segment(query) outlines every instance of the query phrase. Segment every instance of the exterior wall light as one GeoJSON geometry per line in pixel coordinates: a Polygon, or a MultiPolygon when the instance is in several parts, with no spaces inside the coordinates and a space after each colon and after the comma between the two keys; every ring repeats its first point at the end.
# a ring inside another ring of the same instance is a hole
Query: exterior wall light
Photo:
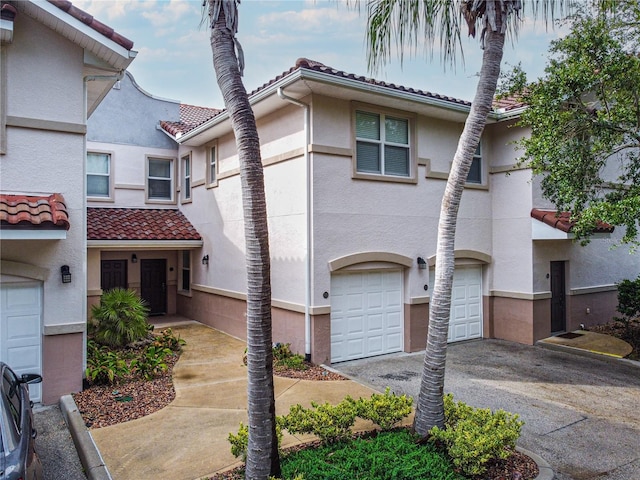
{"type": "Polygon", "coordinates": [[[133,263],[137,263],[138,261],[137,255],[135,254],[136,253],[132,254],[131,258],[131,262],[133,263]]]}
{"type": "Polygon", "coordinates": [[[60,271],[61,269],[61,277],[62,283],[71,283],[71,278],[70,267],[67,265],[62,265],[60,271]]]}
{"type": "Polygon", "coordinates": [[[209,255],[207,254],[208,255],[203,256],[202,260],[202,264],[205,265],[209,265],[209,255]]]}
{"type": "Polygon", "coordinates": [[[425,269],[427,268],[427,264],[423,257],[418,257],[417,260],[418,268],[421,269],[425,269]]]}

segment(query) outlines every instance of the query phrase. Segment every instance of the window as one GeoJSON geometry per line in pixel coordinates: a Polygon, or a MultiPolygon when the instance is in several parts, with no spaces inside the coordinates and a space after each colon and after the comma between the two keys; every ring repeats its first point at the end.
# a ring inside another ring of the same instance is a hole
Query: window
{"type": "Polygon", "coordinates": [[[87,152],[87,197],[98,197],[109,198],[111,195],[111,183],[110,179],[111,171],[111,155],[107,153],[103,153],[87,152]]]}
{"type": "Polygon", "coordinates": [[[356,171],[360,173],[404,177],[410,177],[411,171],[409,132],[409,120],[405,118],[399,118],[391,115],[372,113],[358,110],[355,114],[356,148],[356,171]]]}
{"type": "Polygon", "coordinates": [[[474,155],[470,169],[467,178],[467,183],[480,184],[482,183],[482,163],[481,144],[479,144],[474,155]]]}
{"type": "Polygon", "coordinates": [[[190,291],[190,259],[191,255],[189,250],[182,251],[182,255],[181,290],[183,291],[190,291]]]}
{"type": "Polygon", "coordinates": [[[148,157],[147,195],[149,200],[173,200],[173,159],[156,158],[148,157]]]}
{"type": "Polygon", "coordinates": [[[213,185],[217,184],[217,149],[215,145],[209,148],[208,154],[207,175],[207,181],[209,185],[213,185]]]}
{"type": "Polygon", "coordinates": [[[182,184],[182,200],[191,200],[191,159],[190,155],[186,155],[182,157],[183,186],[182,184]]]}

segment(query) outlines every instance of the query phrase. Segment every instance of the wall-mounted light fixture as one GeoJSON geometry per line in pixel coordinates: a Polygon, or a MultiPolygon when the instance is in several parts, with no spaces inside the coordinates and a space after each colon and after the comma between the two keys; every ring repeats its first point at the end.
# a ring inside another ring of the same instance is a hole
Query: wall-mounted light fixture
{"type": "Polygon", "coordinates": [[[62,283],[71,283],[71,278],[70,267],[67,265],[62,265],[60,271],[61,269],[61,277],[62,283]]]}
{"type": "Polygon", "coordinates": [[[137,263],[138,261],[137,255],[135,254],[136,253],[132,254],[131,258],[131,262],[133,263],[137,263]]]}
{"type": "Polygon", "coordinates": [[[425,269],[427,268],[427,264],[423,257],[418,257],[417,260],[418,268],[421,269],[425,269]]]}
{"type": "Polygon", "coordinates": [[[209,256],[208,254],[204,256],[203,256],[202,260],[202,264],[204,265],[208,265],[209,263],[209,256]]]}

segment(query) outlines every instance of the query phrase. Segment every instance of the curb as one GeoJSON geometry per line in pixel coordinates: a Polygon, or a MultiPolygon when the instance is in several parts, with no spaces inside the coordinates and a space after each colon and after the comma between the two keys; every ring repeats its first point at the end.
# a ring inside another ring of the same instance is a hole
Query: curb
{"type": "Polygon", "coordinates": [[[539,474],[534,480],[554,480],[554,473],[550,464],[538,455],[530,451],[520,447],[516,445],[516,450],[521,453],[528,456],[537,464],[539,470],[539,474]]]}
{"type": "Polygon", "coordinates": [[[59,404],[62,413],[71,435],[80,460],[88,480],[112,480],[107,468],[94,441],[86,427],[76,404],[71,395],[65,395],[60,398],[59,404]]]}
{"type": "Polygon", "coordinates": [[[584,357],[593,358],[613,363],[625,364],[633,368],[640,368],[640,362],[606,354],[566,345],[561,345],[542,341],[537,341],[535,345],[545,349],[569,353],[584,357]]]}

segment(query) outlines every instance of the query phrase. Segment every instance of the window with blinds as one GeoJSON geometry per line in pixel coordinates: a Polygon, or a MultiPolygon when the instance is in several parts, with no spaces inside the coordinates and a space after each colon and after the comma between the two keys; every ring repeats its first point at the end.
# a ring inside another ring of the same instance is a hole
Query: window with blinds
{"type": "Polygon", "coordinates": [[[409,120],[388,115],[367,112],[357,110],[355,114],[356,146],[356,172],[363,173],[407,177],[411,175],[410,161],[409,120]]]}

